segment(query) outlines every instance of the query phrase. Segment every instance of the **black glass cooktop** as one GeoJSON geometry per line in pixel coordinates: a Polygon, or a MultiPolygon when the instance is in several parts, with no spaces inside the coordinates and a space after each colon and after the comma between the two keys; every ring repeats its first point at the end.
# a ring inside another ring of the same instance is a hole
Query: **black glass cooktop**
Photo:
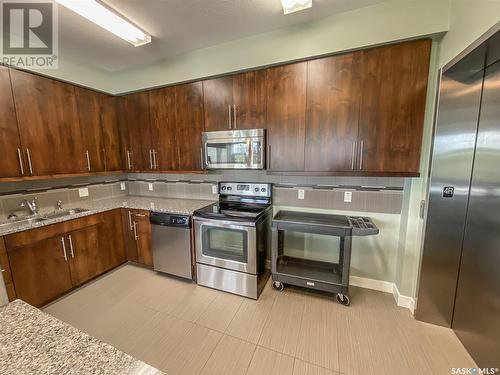
{"type": "Polygon", "coordinates": [[[271,206],[266,204],[259,204],[224,202],[218,202],[200,209],[199,209],[194,212],[195,215],[206,218],[212,218],[242,221],[257,221],[266,211],[271,206]]]}

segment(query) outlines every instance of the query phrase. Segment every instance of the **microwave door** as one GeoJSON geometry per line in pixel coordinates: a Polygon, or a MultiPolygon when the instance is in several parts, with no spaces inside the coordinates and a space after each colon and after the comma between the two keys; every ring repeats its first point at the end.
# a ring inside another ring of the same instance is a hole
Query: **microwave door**
{"type": "Polygon", "coordinates": [[[232,139],[228,140],[210,140],[205,143],[205,155],[207,168],[212,169],[229,169],[233,168],[238,169],[243,169],[248,168],[251,162],[250,155],[250,143],[246,140],[236,141],[232,139]]]}

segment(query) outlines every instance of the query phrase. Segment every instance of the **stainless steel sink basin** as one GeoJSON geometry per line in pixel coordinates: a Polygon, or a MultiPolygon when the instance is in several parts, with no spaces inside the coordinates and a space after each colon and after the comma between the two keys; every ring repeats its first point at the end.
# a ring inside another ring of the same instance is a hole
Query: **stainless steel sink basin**
{"type": "Polygon", "coordinates": [[[12,219],[8,221],[2,222],[0,224],[0,228],[3,229],[7,229],[10,227],[15,227],[20,225],[33,224],[41,222],[47,220],[46,218],[42,217],[30,217],[28,218],[24,218],[12,219]]]}
{"type": "Polygon", "coordinates": [[[69,209],[56,211],[43,215],[44,220],[45,219],[53,219],[72,215],[89,211],[88,209],[80,208],[72,208],[74,209],[69,209]]]}

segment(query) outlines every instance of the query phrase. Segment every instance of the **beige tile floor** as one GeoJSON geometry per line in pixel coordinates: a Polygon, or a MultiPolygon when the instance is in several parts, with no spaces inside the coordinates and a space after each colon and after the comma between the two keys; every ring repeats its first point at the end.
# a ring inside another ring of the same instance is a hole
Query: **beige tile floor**
{"type": "Polygon", "coordinates": [[[392,295],[358,288],[351,288],[351,307],[345,307],[336,303],[332,297],[294,288],[287,288],[282,292],[273,291],[269,283],[258,301],[247,299],[171,278],[136,266],[126,265],[46,307],[46,312],[172,375],[180,374],[255,375],[266,374],[291,375],[374,374],[451,374],[451,367],[474,367],[474,363],[451,330],[415,321],[407,309],[396,307],[392,295]]]}

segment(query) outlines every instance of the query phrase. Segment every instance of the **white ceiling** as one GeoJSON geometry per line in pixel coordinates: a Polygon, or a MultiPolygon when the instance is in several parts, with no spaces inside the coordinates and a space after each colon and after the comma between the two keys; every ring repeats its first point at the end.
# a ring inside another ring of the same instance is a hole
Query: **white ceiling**
{"type": "Polygon", "coordinates": [[[67,9],[59,5],[59,55],[85,65],[111,72],[148,65],[170,57],[198,49],[314,20],[335,14],[383,2],[387,0],[313,0],[313,8],[284,16],[280,0],[106,0],[107,4],[121,13],[153,36],[152,44],[139,47],[135,47],[67,9]]]}

